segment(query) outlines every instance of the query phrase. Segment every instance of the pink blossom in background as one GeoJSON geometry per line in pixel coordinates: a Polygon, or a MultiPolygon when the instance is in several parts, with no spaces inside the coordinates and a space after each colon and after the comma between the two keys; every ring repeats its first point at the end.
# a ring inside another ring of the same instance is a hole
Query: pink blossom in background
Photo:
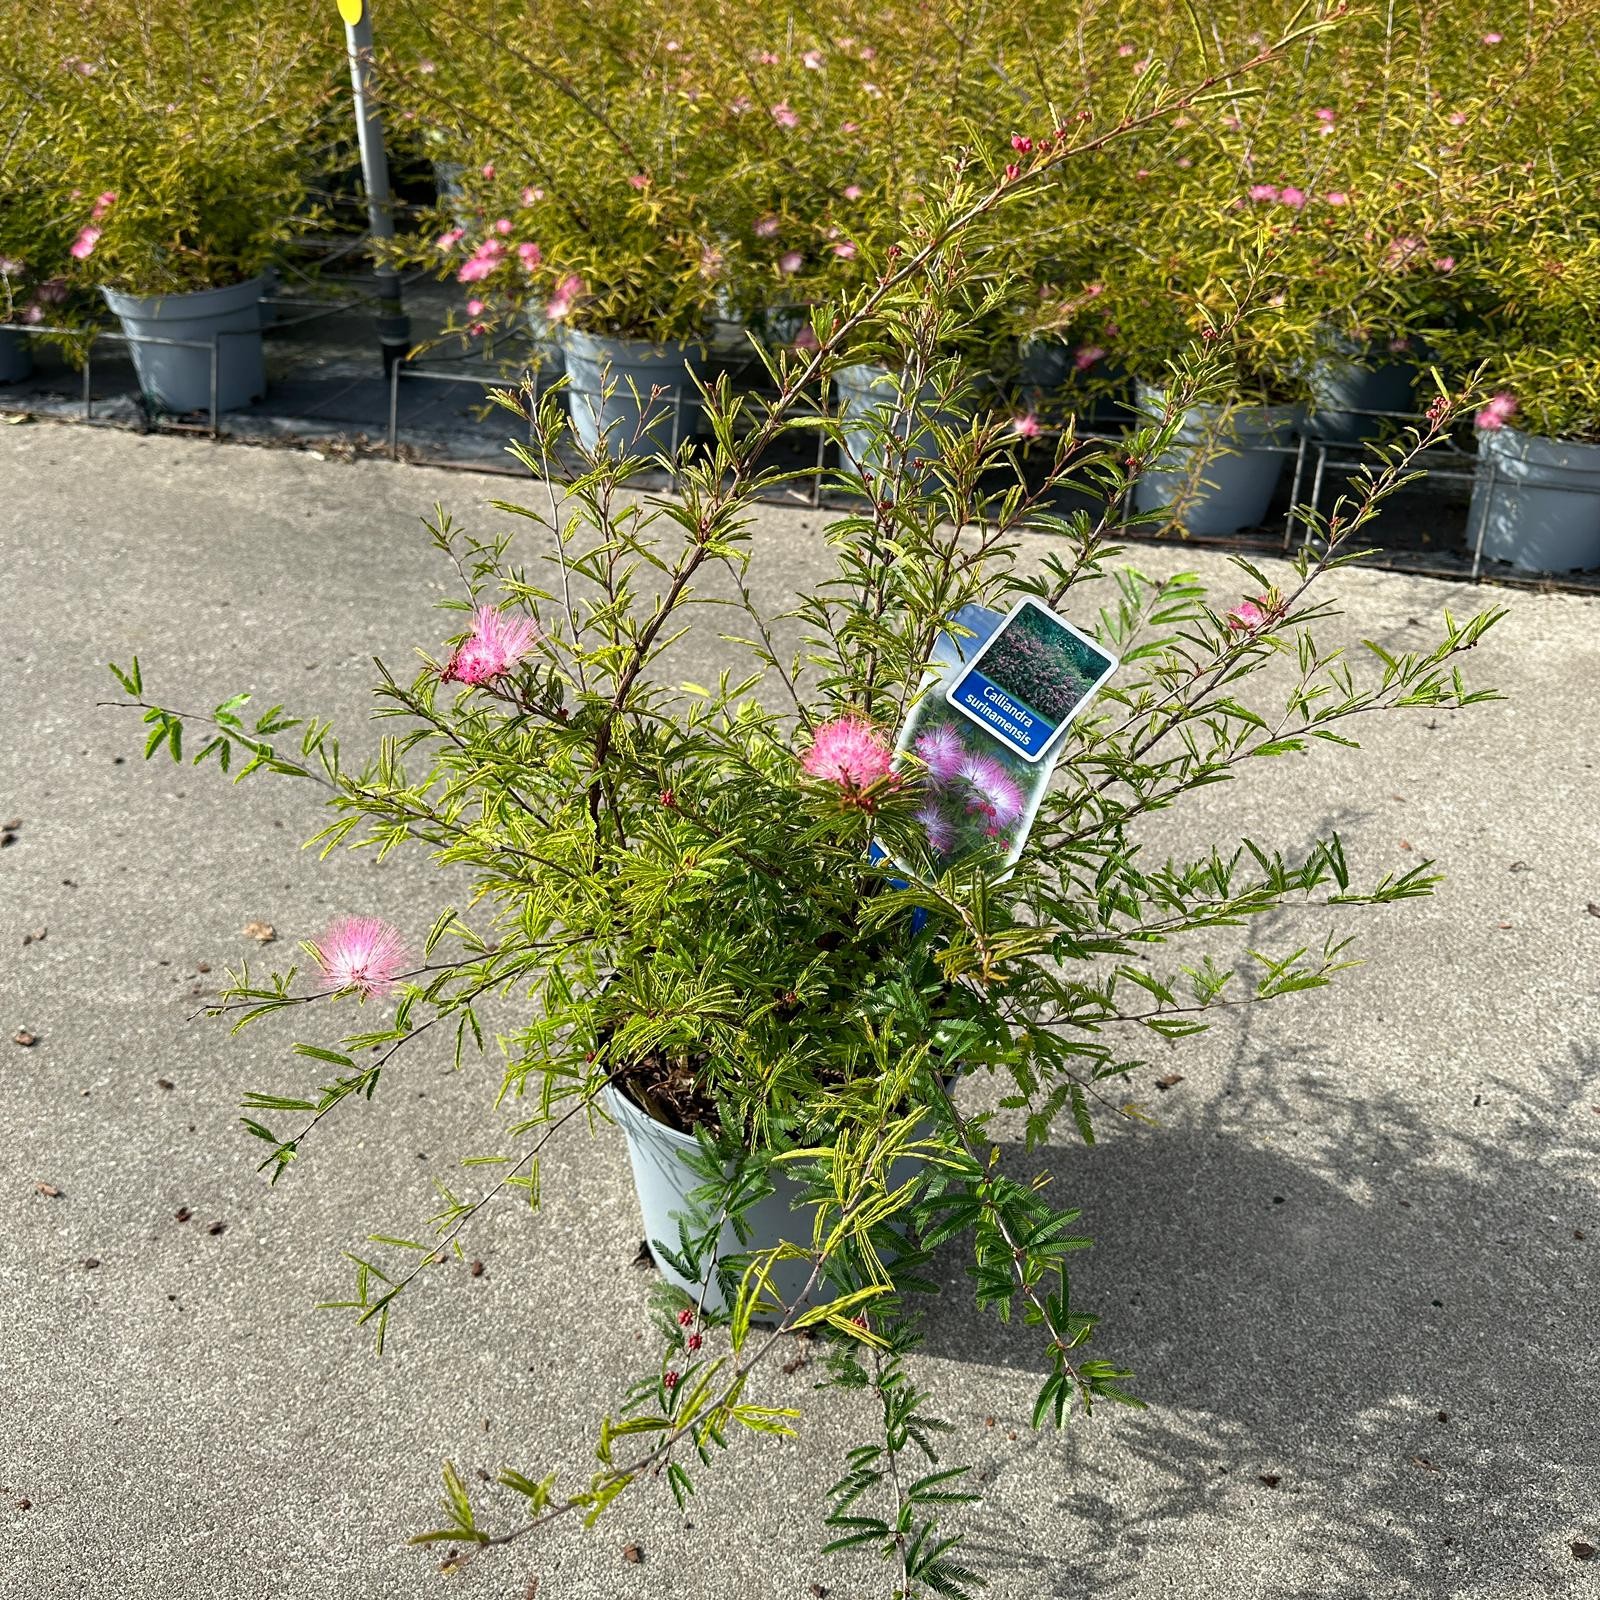
{"type": "Polygon", "coordinates": [[[837,258],[846,260],[853,259],[857,253],[856,243],[846,240],[834,243],[831,247],[832,252],[837,258]]]}
{"type": "Polygon", "coordinates": [[[547,303],[545,314],[548,321],[560,321],[569,316],[575,304],[586,292],[586,285],[578,274],[567,274],[558,284],[555,293],[547,303]]]}
{"type": "Polygon", "coordinates": [[[786,252],[779,258],[778,265],[780,272],[786,275],[791,275],[799,271],[803,264],[804,258],[802,253],[796,250],[791,250],[786,252]]]}
{"type": "Polygon", "coordinates": [[[758,63],[764,65],[774,65],[779,64],[781,58],[775,53],[768,50],[763,50],[756,55],[758,63]]]}
{"type": "Polygon", "coordinates": [[[442,252],[451,252],[464,236],[465,230],[459,227],[453,227],[438,236],[435,242],[436,248],[442,252]]]}
{"type": "Polygon", "coordinates": [[[860,125],[852,121],[847,120],[841,123],[840,128],[841,133],[850,134],[860,131],[860,125]]]}
{"type": "Polygon", "coordinates": [[[958,774],[970,791],[969,810],[981,813],[992,823],[1003,827],[1019,818],[1025,808],[1025,799],[1020,789],[1000,761],[990,756],[970,753],[962,759],[958,774]]]}
{"type": "Polygon", "coordinates": [[[17,259],[0,257],[0,276],[20,276],[24,269],[24,263],[17,259]]]}
{"type": "Polygon", "coordinates": [[[780,227],[780,219],[774,214],[767,214],[758,220],[753,226],[753,232],[757,238],[768,238],[775,237],[780,227]]]}
{"type": "Polygon", "coordinates": [[[1456,265],[1455,259],[1451,256],[1441,256],[1433,261],[1434,270],[1442,275],[1448,275],[1454,272],[1456,265]]]}
{"type": "Polygon", "coordinates": [[[487,180],[493,180],[496,174],[495,165],[491,162],[485,164],[481,170],[481,175],[487,180]]]}
{"type": "Polygon", "coordinates": [[[876,83],[870,82],[864,82],[862,85],[862,92],[872,98],[882,98],[882,90],[876,83]]]}
{"type": "Polygon", "coordinates": [[[771,115],[774,122],[779,126],[790,129],[797,127],[799,122],[799,117],[786,101],[781,101],[771,108],[771,115]]]}
{"type": "Polygon", "coordinates": [[[930,804],[915,812],[915,820],[922,825],[928,844],[932,850],[941,855],[949,852],[955,842],[955,830],[953,824],[943,816],[935,805],[930,804]]]}
{"type": "Polygon", "coordinates": [[[408,954],[399,932],[381,919],[369,917],[346,917],[333,922],[321,940],[311,945],[321,972],[320,987],[330,992],[353,988],[366,998],[390,992],[409,964],[408,954]]]}
{"type": "Polygon", "coordinates": [[[640,174],[629,175],[628,182],[635,190],[644,190],[649,184],[650,180],[647,174],[640,174]]]}
{"type": "Polygon", "coordinates": [[[479,317],[485,309],[485,304],[482,300],[474,298],[466,301],[466,312],[470,317],[479,317]]]}
{"type": "Polygon", "coordinates": [[[807,70],[820,71],[823,67],[823,53],[817,49],[811,49],[803,52],[801,59],[803,65],[807,70]]]}
{"type": "Polygon", "coordinates": [[[480,321],[476,321],[468,324],[467,331],[470,337],[475,338],[481,338],[487,331],[487,324],[480,321]]]}
{"type": "Polygon", "coordinates": [[[97,198],[92,209],[91,216],[91,222],[99,222],[116,202],[118,197],[116,192],[107,190],[101,193],[97,198]]]}
{"type": "Polygon", "coordinates": [[[820,342],[814,330],[808,325],[801,329],[791,343],[796,350],[813,351],[820,349],[820,342]]]}
{"type": "Polygon", "coordinates": [[[541,188],[533,186],[523,187],[521,194],[521,201],[524,206],[530,207],[544,198],[544,192],[541,188]]]}
{"type": "Polygon", "coordinates": [[[31,303],[24,312],[24,321],[32,325],[40,324],[44,318],[43,308],[38,303],[31,303]]]}
{"type": "Polygon", "coordinates": [[[501,218],[496,220],[493,226],[496,233],[504,237],[509,236],[513,231],[513,223],[507,218],[501,218]]]}
{"type": "Polygon", "coordinates": [[[44,304],[60,304],[66,300],[69,287],[65,279],[57,277],[41,282],[34,291],[38,301],[44,304]]]}
{"type": "Polygon", "coordinates": [[[1398,268],[1414,264],[1418,256],[1425,246],[1425,241],[1416,236],[1402,235],[1393,240],[1386,249],[1384,259],[1385,265],[1391,268],[1398,268]]]}
{"type": "Polygon", "coordinates": [[[70,248],[70,255],[80,261],[89,258],[103,233],[101,229],[93,225],[82,228],[70,248]]]}
{"type": "Polygon", "coordinates": [[[748,96],[741,94],[732,99],[728,105],[728,110],[735,115],[742,116],[747,114],[754,108],[754,103],[748,96]]]}
{"type": "Polygon", "coordinates": [[[1230,131],[1240,131],[1242,128],[1242,120],[1234,115],[1227,115],[1222,118],[1223,126],[1230,131]]]}
{"type": "Polygon", "coordinates": [[[872,46],[864,46],[859,52],[859,59],[864,62],[870,62],[875,60],[877,52],[872,46]]]}
{"type": "Polygon", "coordinates": [[[1495,30],[1482,34],[1482,43],[1488,46],[1494,46],[1500,44],[1503,40],[1503,35],[1495,30]]]}
{"type": "Polygon", "coordinates": [[[681,44],[675,40],[668,40],[664,47],[667,53],[676,53],[681,51],[681,44]]]}
{"type": "Polygon", "coordinates": [[[956,778],[967,752],[958,732],[947,725],[932,729],[920,735],[914,742],[913,749],[922,762],[931,780],[938,785],[948,784],[956,778]]]}
{"type": "Polygon", "coordinates": [[[1467,118],[1465,114],[1459,111],[1448,113],[1446,120],[1450,125],[1459,127],[1463,125],[1467,122],[1467,118]]]}
{"type": "Polygon", "coordinates": [[[843,196],[846,200],[854,201],[859,199],[863,192],[860,186],[855,184],[850,184],[845,187],[842,192],[843,196]]]}
{"type": "Polygon", "coordinates": [[[441,674],[442,680],[478,686],[510,673],[530,652],[539,635],[537,625],[525,616],[504,613],[493,605],[479,606],[474,614],[471,633],[457,647],[441,674]]]}
{"type": "Polygon", "coordinates": [[[1494,395],[1477,413],[1474,420],[1477,428],[1487,431],[1497,431],[1505,427],[1518,408],[1518,402],[1512,394],[1502,391],[1494,395]]]}
{"type": "Polygon", "coordinates": [[[1119,57],[1125,58],[1130,57],[1135,53],[1133,45],[1124,43],[1118,46],[1117,52],[1119,57]]]}
{"type": "Polygon", "coordinates": [[[1034,413],[1031,412],[1014,417],[1012,423],[1012,431],[1015,436],[1025,439],[1032,439],[1038,437],[1042,430],[1037,417],[1034,413]]]}
{"type": "Polygon", "coordinates": [[[433,75],[436,71],[436,64],[431,60],[423,59],[418,61],[418,71],[424,75],[433,75]]]}
{"type": "Polygon", "coordinates": [[[1306,205],[1308,197],[1304,191],[1295,186],[1286,186],[1280,191],[1279,198],[1281,203],[1293,209],[1301,209],[1306,205]]]}
{"type": "Polygon", "coordinates": [[[1412,348],[1409,336],[1402,335],[1391,338],[1388,342],[1387,348],[1390,353],[1395,354],[1408,352],[1412,348]]]}
{"type": "Polygon", "coordinates": [[[1252,201],[1261,202],[1277,201],[1279,197],[1279,191],[1276,185],[1262,183],[1251,185],[1248,191],[1248,196],[1252,201]]]}
{"type": "Polygon", "coordinates": [[[889,748],[872,725],[860,716],[844,715],[820,724],[814,731],[811,744],[802,761],[802,770],[809,776],[836,783],[846,788],[866,788],[888,776],[891,756],[889,748]]]}
{"type": "Polygon", "coordinates": [[[1340,191],[1329,191],[1321,197],[1324,204],[1336,207],[1345,207],[1349,202],[1348,192],[1340,191]]]}
{"type": "Polygon", "coordinates": [[[714,246],[706,245],[701,250],[698,270],[703,279],[712,280],[721,275],[726,259],[722,250],[714,246]]]}
{"type": "Polygon", "coordinates": [[[1086,372],[1105,357],[1107,352],[1104,348],[1096,345],[1086,345],[1078,348],[1074,356],[1074,367],[1079,372],[1086,372]]]}
{"type": "Polygon", "coordinates": [[[528,241],[517,244],[516,251],[520,262],[525,271],[531,274],[541,266],[543,261],[542,250],[537,242],[528,241]]]}

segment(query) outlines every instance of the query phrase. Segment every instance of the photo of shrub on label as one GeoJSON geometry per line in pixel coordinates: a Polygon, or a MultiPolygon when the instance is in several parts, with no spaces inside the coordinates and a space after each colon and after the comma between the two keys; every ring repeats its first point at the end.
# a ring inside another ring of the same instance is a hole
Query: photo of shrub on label
{"type": "Polygon", "coordinates": [[[1079,713],[1116,669],[1117,659],[1031,596],[1018,603],[945,692],[948,703],[1026,761],[1037,762],[1071,718],[1079,713]]]}

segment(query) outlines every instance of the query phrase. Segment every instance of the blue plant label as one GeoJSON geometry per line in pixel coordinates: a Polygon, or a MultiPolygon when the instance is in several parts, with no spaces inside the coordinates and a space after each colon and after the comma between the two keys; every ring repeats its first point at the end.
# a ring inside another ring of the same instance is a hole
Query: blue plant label
{"type": "Polygon", "coordinates": [[[1028,762],[1039,762],[1070,720],[1082,711],[1118,666],[1117,659],[1038,600],[1025,596],[994,630],[948,686],[945,697],[950,705],[984,729],[993,739],[1028,762]]]}

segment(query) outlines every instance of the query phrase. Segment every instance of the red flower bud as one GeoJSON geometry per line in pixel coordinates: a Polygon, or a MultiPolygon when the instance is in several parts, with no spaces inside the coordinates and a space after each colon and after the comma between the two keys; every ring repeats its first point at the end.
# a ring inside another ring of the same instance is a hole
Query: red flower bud
{"type": "Polygon", "coordinates": [[[674,1370],[669,1370],[665,1373],[663,1381],[664,1386],[669,1392],[675,1388],[679,1380],[679,1374],[674,1370]]]}
{"type": "Polygon", "coordinates": [[[693,1323],[695,1314],[692,1308],[684,1307],[677,1315],[677,1320],[680,1326],[687,1327],[693,1323]]]}
{"type": "Polygon", "coordinates": [[[691,1352],[698,1351],[702,1344],[702,1337],[698,1332],[690,1336],[686,1342],[686,1348],[691,1352]]]}

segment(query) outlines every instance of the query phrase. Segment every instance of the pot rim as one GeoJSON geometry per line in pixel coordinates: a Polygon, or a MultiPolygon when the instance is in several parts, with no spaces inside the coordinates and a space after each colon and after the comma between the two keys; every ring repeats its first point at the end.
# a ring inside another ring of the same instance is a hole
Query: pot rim
{"type": "Polygon", "coordinates": [[[204,315],[231,312],[263,298],[269,280],[265,271],[247,280],[201,290],[139,295],[108,285],[100,285],[102,297],[115,315],[147,320],[186,320],[204,315]]]}

